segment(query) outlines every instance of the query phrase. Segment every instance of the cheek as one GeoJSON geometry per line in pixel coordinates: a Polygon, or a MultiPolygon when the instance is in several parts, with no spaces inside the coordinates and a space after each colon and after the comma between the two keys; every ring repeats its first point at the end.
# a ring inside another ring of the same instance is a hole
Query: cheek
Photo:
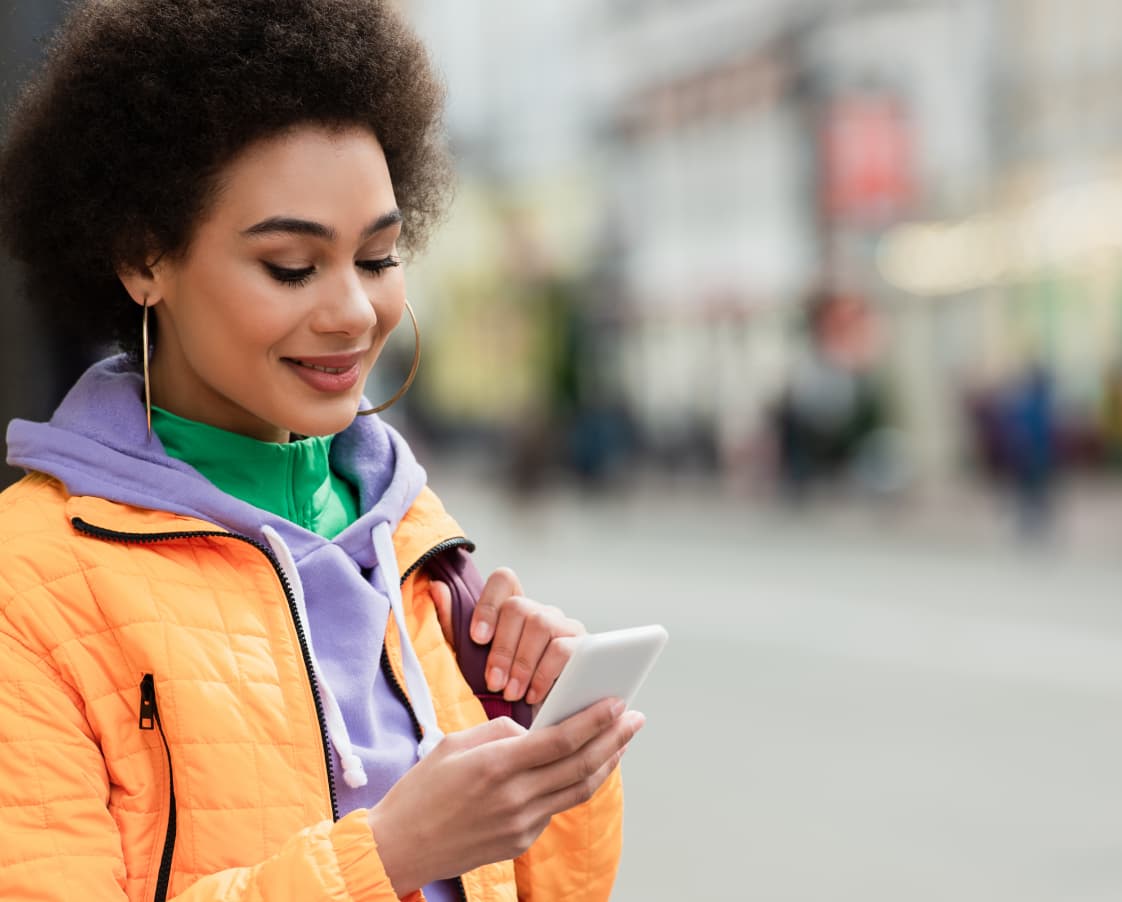
{"type": "Polygon", "coordinates": [[[293,328],[299,317],[296,292],[281,286],[273,287],[251,274],[233,273],[221,278],[210,279],[199,288],[205,289],[205,296],[201,292],[191,299],[197,301],[207,310],[205,317],[198,317],[199,323],[210,334],[198,337],[208,338],[215,343],[244,348],[266,346],[284,337],[293,328]]]}

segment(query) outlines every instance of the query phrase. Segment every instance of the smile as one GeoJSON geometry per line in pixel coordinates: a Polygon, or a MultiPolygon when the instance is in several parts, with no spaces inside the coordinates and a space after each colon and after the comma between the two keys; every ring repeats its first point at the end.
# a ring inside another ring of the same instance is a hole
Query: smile
{"type": "Polygon", "coordinates": [[[343,373],[352,367],[331,367],[308,363],[295,359],[292,361],[298,365],[329,374],[336,375],[343,373]]]}
{"type": "Polygon", "coordinates": [[[346,354],[326,355],[303,359],[291,357],[283,358],[283,362],[290,366],[294,375],[298,376],[306,385],[320,392],[331,394],[350,391],[358,385],[362,376],[363,353],[354,352],[346,354]]]}

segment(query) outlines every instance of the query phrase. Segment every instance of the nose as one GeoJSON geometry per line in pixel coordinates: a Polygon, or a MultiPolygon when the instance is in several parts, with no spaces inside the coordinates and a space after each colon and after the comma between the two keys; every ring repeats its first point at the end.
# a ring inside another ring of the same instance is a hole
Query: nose
{"type": "Polygon", "coordinates": [[[317,305],[312,327],[318,332],[341,334],[351,337],[359,336],[371,330],[378,320],[373,299],[357,273],[343,273],[339,279],[325,280],[323,293],[317,305]]]}

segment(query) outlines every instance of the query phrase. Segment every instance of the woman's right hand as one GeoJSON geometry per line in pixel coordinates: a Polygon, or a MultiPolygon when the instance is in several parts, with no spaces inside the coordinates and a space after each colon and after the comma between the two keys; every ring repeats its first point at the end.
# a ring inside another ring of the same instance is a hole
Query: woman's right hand
{"type": "Polygon", "coordinates": [[[627,745],[645,722],[641,713],[624,711],[622,703],[606,699],[554,726],[530,733],[506,717],[445,737],[429,755],[407,772],[369,813],[369,822],[384,866],[396,893],[402,897],[432,881],[454,877],[487,863],[515,858],[523,853],[544,830],[553,815],[588,800],[616,766],[627,745]]]}

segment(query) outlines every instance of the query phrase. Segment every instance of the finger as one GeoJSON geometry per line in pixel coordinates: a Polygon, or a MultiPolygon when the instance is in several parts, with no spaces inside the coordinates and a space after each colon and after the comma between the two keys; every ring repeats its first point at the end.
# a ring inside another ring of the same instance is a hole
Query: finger
{"type": "Polygon", "coordinates": [[[538,663],[525,698],[528,704],[538,704],[547,696],[557,678],[575,650],[579,638],[575,636],[554,637],[546,648],[538,663]]]}
{"type": "Polygon", "coordinates": [[[429,590],[436,610],[437,618],[446,641],[451,645],[454,641],[454,632],[452,618],[452,599],[450,587],[444,582],[437,580],[431,580],[429,590]]]}
{"type": "MultiPolygon", "coordinates": [[[[554,623],[549,610],[532,602],[528,602],[516,648],[510,663],[509,678],[505,685],[504,698],[508,701],[515,701],[523,697],[540,667],[540,663],[551,644],[554,623]]],[[[494,647],[501,645],[499,638],[503,633],[505,620],[513,605],[509,604],[502,610],[494,644],[489,659],[499,657],[494,647]]],[[[496,663],[496,670],[502,665],[496,663]]]]}
{"type": "Polygon", "coordinates": [[[540,781],[538,785],[547,793],[559,793],[570,790],[581,799],[574,797],[567,807],[585,800],[599,785],[618,761],[625,749],[645,723],[645,716],[638,712],[628,711],[616,720],[611,726],[572,755],[540,768],[538,774],[540,781]]]}
{"type": "Polygon", "coordinates": [[[543,797],[539,801],[541,814],[550,816],[567,810],[588,801],[603,784],[618,766],[629,746],[625,745],[610,756],[610,758],[595,771],[589,779],[569,785],[543,797]]]}
{"type": "Polygon", "coordinates": [[[488,577],[473,613],[470,633],[473,640],[478,644],[486,644],[494,634],[499,610],[507,599],[513,595],[521,595],[522,587],[514,571],[504,567],[496,570],[488,577]]]}
{"type": "Polygon", "coordinates": [[[447,734],[436,748],[447,753],[459,753],[468,751],[488,743],[517,738],[526,734],[526,729],[508,717],[499,717],[467,729],[447,734]]]}
{"type": "Polygon", "coordinates": [[[531,732],[519,742],[519,751],[516,765],[519,769],[540,768],[574,755],[587,744],[611,728],[625,711],[625,705],[619,699],[609,698],[596,703],[560,723],[531,732]]]}
{"type": "MultiPolygon", "coordinates": [[[[512,666],[521,641],[524,628],[534,615],[534,603],[520,596],[508,596],[499,609],[490,650],[485,667],[485,679],[488,690],[492,692],[502,692],[507,686],[512,666]]],[[[548,643],[548,629],[545,636],[548,643]]],[[[539,648],[538,657],[542,654],[539,648]]],[[[528,678],[523,685],[529,683],[528,678]]]]}

